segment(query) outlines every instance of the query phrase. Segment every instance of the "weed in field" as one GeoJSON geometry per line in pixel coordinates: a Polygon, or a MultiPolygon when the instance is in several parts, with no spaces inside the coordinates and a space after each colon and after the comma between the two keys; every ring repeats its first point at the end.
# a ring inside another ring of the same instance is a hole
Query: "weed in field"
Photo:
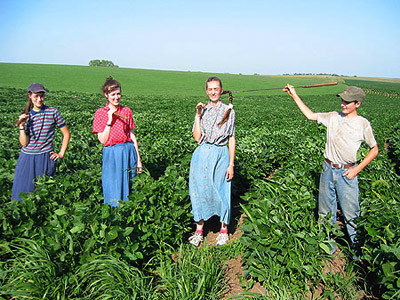
{"type": "Polygon", "coordinates": [[[167,253],[162,259],[156,272],[160,278],[160,282],[157,288],[160,294],[160,299],[167,299],[198,300],[202,299],[213,300],[220,299],[224,290],[224,278],[221,258],[209,247],[204,247],[200,249],[194,248],[190,245],[180,246],[180,247],[172,260],[171,253],[167,253]]]}

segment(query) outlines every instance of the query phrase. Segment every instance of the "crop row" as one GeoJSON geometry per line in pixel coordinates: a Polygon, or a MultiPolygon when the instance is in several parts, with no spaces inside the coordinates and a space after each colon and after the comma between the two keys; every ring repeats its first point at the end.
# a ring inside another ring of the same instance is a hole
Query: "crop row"
{"type": "MultiPolygon", "coordinates": [[[[362,215],[360,219],[361,233],[364,239],[363,258],[365,265],[358,267],[351,261],[345,234],[341,230],[336,231],[340,245],[348,260],[346,274],[325,274],[323,262],[329,259],[326,232],[321,229],[315,217],[316,199],[325,138],[325,128],[304,118],[287,96],[259,96],[235,97],[237,149],[233,196],[234,200],[241,197],[241,211],[246,213],[240,241],[221,249],[203,249],[198,251],[182,246],[191,230],[192,224],[187,186],[190,158],[196,146],[191,135],[195,105],[200,99],[145,96],[133,98],[123,96],[123,103],[131,107],[138,127],[136,131],[145,172],[136,179],[130,200],[116,209],[102,204],[101,181],[101,164],[102,148],[95,135],[91,134],[91,122],[95,108],[64,91],[52,92],[46,99],[47,104],[59,108],[69,126],[72,136],[67,154],[59,164],[56,177],[39,179],[35,193],[25,195],[23,202],[10,202],[10,193],[19,146],[17,132],[13,125],[26,101],[23,90],[1,89],[0,126],[0,214],[1,271],[0,282],[3,286],[0,295],[28,295],[30,290],[23,284],[31,280],[37,288],[41,284],[34,278],[17,278],[13,275],[18,266],[18,259],[27,259],[27,249],[37,249],[36,253],[52,267],[42,273],[56,279],[49,287],[54,293],[47,299],[77,299],[90,295],[95,299],[102,297],[93,291],[99,279],[94,272],[86,273],[107,266],[116,272],[112,282],[118,286],[130,279],[133,283],[124,287],[131,298],[162,299],[196,299],[191,293],[182,296],[187,287],[180,289],[180,278],[201,279],[205,282],[187,281],[200,288],[197,299],[218,299],[221,295],[221,258],[242,252],[248,276],[262,283],[272,298],[287,296],[301,298],[324,285],[324,291],[319,297],[328,298],[338,295],[344,298],[352,298],[359,287],[353,272],[372,288],[367,292],[387,298],[394,295],[400,287],[398,279],[400,238],[399,221],[399,107],[396,99],[388,99],[379,95],[369,95],[359,112],[371,121],[381,151],[379,155],[360,175],[362,215]],[[180,262],[194,263],[194,269],[185,268],[180,262]],[[179,259],[171,260],[171,255],[182,254],[179,259]],[[216,274],[211,280],[206,274],[216,274]]],[[[310,96],[303,100],[317,112],[338,109],[340,103],[335,96],[310,96]]],[[[102,105],[103,101],[99,95],[76,93],[81,98],[102,105]]],[[[362,146],[360,158],[369,150],[362,146]]],[[[112,287],[103,286],[103,290],[111,293],[112,287]]],[[[110,299],[124,298],[110,293],[110,299]]],[[[49,282],[41,277],[41,282],[49,282]]]]}
{"type": "MultiPolygon", "coordinates": [[[[292,293],[301,293],[309,289],[311,293],[322,284],[325,288],[322,298],[331,298],[339,295],[345,298],[355,298],[354,292],[345,282],[344,274],[332,274],[331,281],[327,281],[320,268],[315,268],[321,258],[319,252],[328,251],[326,235],[319,226],[314,215],[318,184],[324,140],[324,129],[315,124],[303,123],[302,119],[295,117],[279,128],[284,131],[290,128],[287,137],[292,148],[285,148],[289,145],[281,142],[277,147],[272,140],[265,147],[286,153],[276,162],[269,162],[280,166],[272,178],[260,178],[252,182],[249,192],[243,197],[248,204],[243,207],[249,218],[245,220],[244,226],[245,232],[241,242],[249,249],[245,253],[248,273],[266,283],[269,289],[278,293],[280,288],[289,286],[292,293]]],[[[360,182],[362,214],[359,222],[363,245],[363,267],[358,266],[349,261],[346,272],[351,272],[356,265],[361,271],[366,289],[386,299],[398,297],[400,288],[399,273],[400,262],[399,249],[400,232],[399,223],[399,199],[400,191],[398,171],[399,152],[398,117],[398,100],[370,94],[366,103],[359,111],[371,121],[381,151],[379,155],[360,175],[360,182]],[[388,151],[388,144],[394,148],[388,151]]],[[[317,111],[331,111],[331,103],[323,102],[323,97],[310,97],[304,100],[317,111]]],[[[342,231],[336,231],[341,248],[348,253],[348,240],[342,231]]],[[[361,147],[358,158],[364,157],[369,149],[361,147]]],[[[291,112],[286,111],[286,116],[291,118],[291,112]]]]}

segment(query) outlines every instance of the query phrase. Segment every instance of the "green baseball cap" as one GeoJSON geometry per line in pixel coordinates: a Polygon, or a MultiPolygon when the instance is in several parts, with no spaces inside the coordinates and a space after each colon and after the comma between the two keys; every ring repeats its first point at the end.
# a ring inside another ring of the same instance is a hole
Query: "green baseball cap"
{"type": "Polygon", "coordinates": [[[337,97],[341,97],[343,101],[348,102],[355,102],[353,101],[363,102],[365,99],[365,95],[364,91],[360,88],[355,86],[348,86],[343,92],[336,95],[337,97]]]}

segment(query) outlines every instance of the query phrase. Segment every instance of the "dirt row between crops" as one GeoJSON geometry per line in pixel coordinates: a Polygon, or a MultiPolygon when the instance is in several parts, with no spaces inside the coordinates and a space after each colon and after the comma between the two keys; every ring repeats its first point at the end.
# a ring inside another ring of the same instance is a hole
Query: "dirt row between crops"
{"type": "MultiPolygon", "coordinates": [[[[256,294],[261,295],[266,295],[265,288],[258,282],[253,279],[249,279],[245,274],[244,266],[245,262],[241,254],[238,257],[230,259],[225,266],[226,286],[226,290],[222,300],[228,300],[235,296],[235,299],[239,299],[242,297],[247,299],[252,295],[256,294]]],[[[228,226],[230,233],[233,227],[235,232],[229,234],[229,243],[236,241],[242,236],[242,229],[243,221],[246,217],[245,213],[241,213],[241,208],[239,203],[243,203],[242,198],[232,199],[232,223],[228,226]]],[[[333,274],[342,274],[346,276],[345,268],[346,264],[345,255],[338,246],[336,253],[332,254],[332,259],[326,261],[323,265],[323,270],[324,274],[332,273],[333,274]]],[[[217,241],[216,239],[219,233],[219,229],[220,225],[219,218],[214,217],[205,223],[205,236],[203,244],[211,246],[215,246],[217,241]]],[[[314,299],[318,298],[322,295],[325,287],[321,285],[308,293],[305,299],[314,299]]],[[[346,230],[343,221],[343,216],[339,208],[338,213],[338,219],[337,224],[342,231],[346,230]]],[[[365,291],[361,290],[358,294],[356,300],[367,299],[365,291]]],[[[278,169],[275,169],[267,179],[271,179],[278,170],[278,169]]],[[[339,297],[336,297],[335,300],[343,300],[339,297]]]]}
{"type": "MultiPolygon", "coordinates": [[[[247,299],[252,294],[266,295],[265,289],[259,282],[246,278],[244,268],[245,262],[241,254],[238,257],[230,259],[225,266],[226,286],[226,291],[222,299],[225,300],[232,299],[235,295],[235,299],[240,299],[240,296],[247,299]]],[[[324,263],[324,274],[332,273],[333,274],[341,274],[346,275],[345,267],[346,265],[346,259],[344,253],[338,248],[332,258],[324,263]]],[[[207,232],[203,244],[211,246],[215,246],[220,224],[215,218],[209,226],[209,231],[207,232]]],[[[229,243],[234,242],[242,236],[242,230],[243,221],[246,216],[245,214],[241,214],[236,217],[237,221],[234,232],[229,234],[229,243]]],[[[324,290],[324,286],[321,285],[308,293],[305,299],[315,299],[321,296],[324,290]]],[[[365,291],[360,291],[356,300],[366,299],[365,291]]],[[[338,226],[344,231],[344,225],[339,219],[338,226]]],[[[337,297],[336,300],[340,300],[343,298],[337,297]]],[[[340,216],[340,211],[337,212],[340,216]]]]}
{"type": "MultiPolygon", "coordinates": [[[[261,284],[257,282],[249,289],[245,289],[249,283],[245,276],[245,272],[243,268],[243,260],[241,254],[237,257],[229,260],[226,264],[225,269],[226,283],[227,287],[223,299],[231,299],[232,297],[241,293],[245,296],[245,293],[255,293],[264,295],[265,291],[261,284]]],[[[217,224],[210,225],[216,228],[213,230],[209,230],[207,234],[205,235],[204,244],[210,246],[215,246],[217,241],[217,237],[220,231],[215,230],[219,224],[219,222],[214,222],[217,224]]],[[[237,240],[241,237],[242,233],[241,228],[242,228],[243,220],[246,217],[245,214],[241,214],[238,222],[234,232],[229,234],[229,244],[237,240]]]]}

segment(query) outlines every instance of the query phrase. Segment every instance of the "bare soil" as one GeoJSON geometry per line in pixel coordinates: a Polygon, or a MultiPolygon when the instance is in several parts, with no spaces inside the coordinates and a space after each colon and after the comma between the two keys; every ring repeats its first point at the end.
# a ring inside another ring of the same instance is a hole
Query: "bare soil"
{"type": "MultiPolygon", "coordinates": [[[[222,300],[235,299],[248,299],[252,296],[259,295],[266,295],[267,292],[261,284],[245,275],[244,267],[245,262],[240,254],[238,257],[230,259],[225,266],[226,286],[226,290],[222,300]]],[[[240,207],[239,203],[242,199],[232,199],[232,222],[229,226],[229,243],[234,242],[242,236],[242,230],[243,220],[247,216],[240,212],[240,207]]],[[[330,273],[347,275],[345,269],[346,263],[345,255],[339,247],[330,260],[324,262],[323,267],[324,274],[330,273]]],[[[205,245],[216,246],[216,239],[219,233],[220,227],[219,217],[213,217],[205,223],[204,230],[204,241],[198,246],[201,247],[205,245]]],[[[307,294],[305,299],[317,299],[323,294],[325,287],[322,285],[316,287],[307,294]]],[[[343,216],[339,208],[338,213],[338,225],[341,231],[346,231],[345,227],[342,220],[343,216]]],[[[365,295],[365,291],[360,290],[357,294],[356,300],[373,299],[365,295]]],[[[343,298],[337,297],[336,300],[340,300],[343,298]]]]}
{"type": "MultiPolygon", "coordinates": [[[[265,295],[266,293],[264,288],[260,283],[245,276],[244,266],[245,262],[240,254],[238,257],[230,259],[226,264],[225,268],[226,284],[226,291],[222,299],[226,300],[231,299],[248,299],[252,294],[265,295]]],[[[345,270],[346,262],[345,254],[338,248],[330,260],[324,262],[323,269],[324,274],[330,273],[347,275],[345,270]]],[[[205,238],[203,243],[211,246],[216,244],[216,239],[219,232],[219,222],[214,220],[209,231],[205,233],[205,238]]],[[[230,239],[228,243],[231,243],[241,237],[242,233],[241,228],[242,228],[243,220],[246,216],[245,214],[241,214],[235,218],[238,219],[234,232],[229,234],[230,239]]],[[[324,286],[321,285],[308,293],[305,299],[315,299],[321,296],[324,290],[324,286]]],[[[364,291],[359,291],[355,300],[370,299],[366,296],[364,291]]],[[[343,222],[338,219],[338,225],[341,230],[345,230],[343,222]]],[[[336,300],[341,300],[341,298],[337,296],[336,300]]],[[[338,214],[340,217],[341,213],[339,209],[338,214]]]]}
{"type": "MultiPolygon", "coordinates": [[[[222,299],[232,299],[235,295],[235,299],[246,298],[251,294],[259,294],[264,295],[265,291],[261,284],[247,279],[243,267],[244,262],[240,254],[238,257],[230,259],[225,265],[226,287],[225,293],[222,299]]],[[[206,222],[204,234],[204,241],[199,247],[206,245],[211,246],[215,246],[217,241],[217,237],[219,233],[219,229],[220,224],[217,218],[213,218],[206,222]]],[[[228,243],[231,243],[240,238],[242,234],[241,230],[245,214],[241,214],[235,227],[235,231],[233,233],[229,233],[229,239],[228,243]]]]}

